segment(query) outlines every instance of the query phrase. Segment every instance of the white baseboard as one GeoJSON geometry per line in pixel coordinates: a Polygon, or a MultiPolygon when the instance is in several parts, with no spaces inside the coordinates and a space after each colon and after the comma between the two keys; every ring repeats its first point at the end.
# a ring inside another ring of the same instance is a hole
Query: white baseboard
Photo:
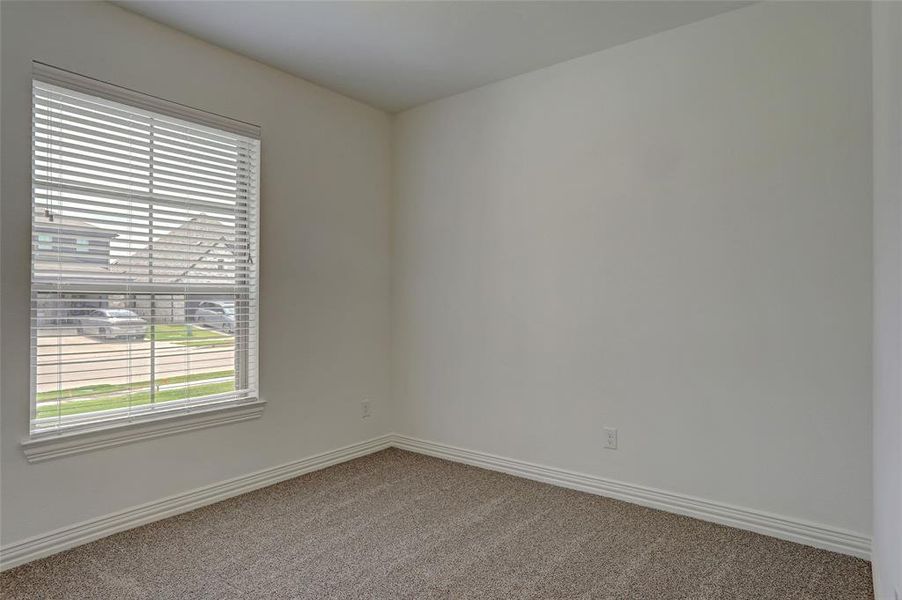
{"type": "Polygon", "coordinates": [[[69,526],[4,546],[0,550],[0,571],[41,558],[135,527],[192,510],[314,471],[382,450],[390,447],[393,436],[386,435],[306,458],[179,494],[69,526]]]}
{"type": "Polygon", "coordinates": [[[510,474],[529,479],[599,495],[759,533],[794,542],[870,560],[871,538],[853,532],[760,511],[652,488],[554,468],[395,434],[391,444],[401,449],[510,474]]]}
{"type": "Polygon", "coordinates": [[[855,533],[818,524],[656,489],[540,465],[395,434],[390,434],[320,454],[151,502],[9,544],[0,549],[0,570],[4,570],[135,527],[192,510],[308,473],[392,447],[506,473],[525,478],[608,497],[760,533],[811,546],[868,559],[870,554],[870,538],[855,533]]]}

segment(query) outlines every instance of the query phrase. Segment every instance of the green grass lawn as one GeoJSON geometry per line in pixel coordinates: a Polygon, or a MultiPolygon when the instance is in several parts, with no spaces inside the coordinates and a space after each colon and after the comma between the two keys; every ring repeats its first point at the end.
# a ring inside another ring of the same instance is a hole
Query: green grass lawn
{"type": "MultiPolygon", "coordinates": [[[[155,341],[163,341],[179,345],[188,346],[233,345],[235,337],[194,325],[155,325],[155,341]]],[[[149,330],[145,339],[151,338],[149,330]]]]}
{"type": "MultiPolygon", "coordinates": [[[[151,400],[149,389],[129,394],[125,393],[119,395],[81,400],[76,399],[63,402],[59,407],[55,404],[49,404],[38,407],[37,418],[52,417],[59,415],[69,415],[149,404],[151,400]]],[[[227,381],[200,384],[157,391],[154,398],[155,403],[191,398],[228,392],[235,389],[234,378],[227,381]]],[[[233,370],[216,373],[210,373],[170,378],[159,381],[169,383],[194,382],[234,374],[233,370]],[[171,381],[177,379],[181,381],[171,381]]]]}

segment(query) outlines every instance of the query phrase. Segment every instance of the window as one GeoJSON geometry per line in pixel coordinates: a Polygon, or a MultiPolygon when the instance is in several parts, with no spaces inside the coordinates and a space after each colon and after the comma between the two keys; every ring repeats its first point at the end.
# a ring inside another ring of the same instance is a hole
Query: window
{"type": "Polygon", "coordinates": [[[233,406],[255,400],[257,393],[257,297],[259,128],[178,105],[35,63],[33,87],[33,198],[32,202],[31,357],[32,374],[31,431],[34,440],[46,434],[100,428],[233,406]]]}

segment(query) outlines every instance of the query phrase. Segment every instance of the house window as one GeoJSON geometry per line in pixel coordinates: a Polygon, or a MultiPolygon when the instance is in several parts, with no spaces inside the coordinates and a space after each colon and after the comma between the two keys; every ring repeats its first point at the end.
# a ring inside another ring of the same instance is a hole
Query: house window
{"type": "Polygon", "coordinates": [[[38,234],[37,237],[37,249],[41,251],[48,251],[53,249],[52,242],[52,236],[44,234],[38,234]]]}
{"type": "Polygon", "coordinates": [[[42,252],[32,254],[31,432],[33,440],[52,433],[101,428],[230,407],[257,398],[257,321],[259,128],[35,63],[33,85],[33,248],[42,252]],[[210,256],[220,257],[221,266],[211,263],[210,256]],[[90,251],[90,262],[79,258],[90,251]]]}

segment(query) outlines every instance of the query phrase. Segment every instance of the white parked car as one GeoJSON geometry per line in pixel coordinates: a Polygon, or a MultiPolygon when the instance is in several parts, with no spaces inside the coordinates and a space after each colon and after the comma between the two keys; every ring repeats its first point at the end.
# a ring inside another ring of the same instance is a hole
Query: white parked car
{"type": "Polygon", "coordinates": [[[193,320],[195,322],[223,332],[229,335],[234,335],[236,326],[234,303],[215,301],[202,301],[194,312],[193,320]]]}
{"type": "Polygon", "coordinates": [[[94,309],[73,319],[78,327],[78,333],[84,335],[91,335],[110,339],[121,338],[128,338],[143,339],[147,331],[147,323],[134,312],[126,309],[94,309]]]}

